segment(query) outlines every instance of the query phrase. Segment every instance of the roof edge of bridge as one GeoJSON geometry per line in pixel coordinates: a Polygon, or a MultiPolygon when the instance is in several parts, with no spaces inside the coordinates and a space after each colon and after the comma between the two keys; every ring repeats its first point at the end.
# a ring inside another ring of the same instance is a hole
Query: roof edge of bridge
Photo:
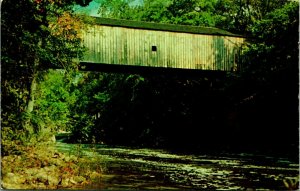
{"type": "Polygon", "coordinates": [[[118,19],[106,18],[98,17],[94,17],[95,21],[94,20],[94,24],[98,25],[113,26],[123,27],[130,28],[142,29],[155,30],[162,31],[179,32],[183,33],[204,34],[211,35],[224,36],[228,36],[244,38],[244,36],[236,34],[231,33],[227,31],[221,29],[210,27],[191,26],[189,25],[182,25],[166,24],[149,22],[139,21],[128,20],[118,19]]]}

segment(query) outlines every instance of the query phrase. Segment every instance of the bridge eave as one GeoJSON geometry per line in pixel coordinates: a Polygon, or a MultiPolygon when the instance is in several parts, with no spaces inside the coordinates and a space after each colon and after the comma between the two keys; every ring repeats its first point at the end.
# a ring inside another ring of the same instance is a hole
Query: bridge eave
{"type": "Polygon", "coordinates": [[[216,70],[211,70],[195,69],[183,68],[161,67],[138,66],[128,65],[124,65],[110,64],[100,63],[86,62],[82,61],[81,63],[80,61],[80,68],[78,68],[82,71],[92,71],[101,72],[122,73],[129,73],[144,74],[151,73],[153,76],[153,73],[160,74],[173,74],[193,76],[193,75],[200,76],[223,76],[230,71],[216,70]]]}

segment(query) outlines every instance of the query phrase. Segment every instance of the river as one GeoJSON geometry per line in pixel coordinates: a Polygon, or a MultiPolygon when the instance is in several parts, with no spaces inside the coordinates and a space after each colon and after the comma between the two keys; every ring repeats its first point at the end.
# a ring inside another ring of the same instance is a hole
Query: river
{"type": "Polygon", "coordinates": [[[87,189],[144,189],[177,189],[181,190],[185,189],[202,190],[246,190],[287,190],[285,184],[293,184],[299,177],[299,162],[283,157],[275,157],[248,153],[208,155],[184,154],[176,153],[161,149],[136,148],[122,147],[114,147],[106,145],[96,144],[69,144],[57,141],[56,146],[58,150],[67,154],[74,154],[96,159],[101,169],[103,174],[97,183],[88,186],[87,189]]]}

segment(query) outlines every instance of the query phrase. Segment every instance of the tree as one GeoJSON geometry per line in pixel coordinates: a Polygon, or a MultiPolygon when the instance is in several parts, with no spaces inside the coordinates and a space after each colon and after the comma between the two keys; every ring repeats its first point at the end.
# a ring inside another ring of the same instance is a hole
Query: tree
{"type": "Polygon", "coordinates": [[[71,113],[71,107],[75,104],[77,96],[75,92],[71,91],[71,87],[76,81],[76,73],[73,74],[73,80],[66,80],[66,70],[53,70],[51,69],[41,77],[40,83],[38,85],[36,94],[37,96],[34,114],[44,121],[42,122],[47,125],[47,128],[53,131],[62,130],[68,130],[68,126],[69,120],[71,113]]]}
{"type": "Polygon", "coordinates": [[[84,26],[80,17],[73,14],[71,10],[73,4],[78,3],[86,5],[90,1],[72,0],[65,1],[55,0],[42,0],[6,1],[2,2],[1,22],[2,36],[1,58],[2,74],[2,79],[1,83],[2,91],[2,124],[8,128],[24,130],[31,133],[35,130],[30,124],[30,116],[33,111],[39,73],[51,67],[58,67],[68,69],[74,68],[74,58],[80,57],[85,49],[81,45],[81,31],[84,26]]]}
{"type": "Polygon", "coordinates": [[[142,5],[131,6],[130,3],[133,1],[122,1],[118,0],[110,1],[104,0],[101,4],[99,10],[100,15],[104,17],[126,19],[144,21],[161,23],[180,24],[202,26],[214,26],[215,22],[213,12],[215,1],[193,0],[183,0],[177,1],[167,0],[145,0],[142,5]]]}
{"type": "Polygon", "coordinates": [[[274,10],[274,9],[282,7],[289,0],[268,0],[264,1],[254,0],[233,0],[235,1],[227,0],[221,0],[216,2],[215,6],[214,15],[216,15],[216,26],[239,34],[251,35],[251,28],[255,22],[260,20],[268,13],[274,10]]]}
{"type": "Polygon", "coordinates": [[[102,17],[115,18],[125,19],[129,19],[135,16],[135,13],[133,13],[131,8],[129,4],[133,2],[133,0],[127,0],[123,1],[117,0],[104,0],[100,2],[100,6],[98,12],[102,17]]]}
{"type": "MultiPolygon", "coordinates": [[[[245,129],[241,132],[247,132],[250,138],[255,136],[257,144],[271,145],[275,145],[279,148],[288,143],[289,148],[294,149],[290,144],[294,144],[297,139],[298,117],[298,70],[298,53],[299,49],[298,44],[299,10],[299,6],[297,2],[288,2],[282,6],[267,13],[262,18],[255,21],[249,28],[250,34],[252,38],[250,43],[244,48],[243,52],[245,56],[244,64],[244,70],[231,81],[232,84],[228,83],[227,91],[240,116],[240,125],[245,129]]],[[[245,142],[250,142],[252,141],[242,136],[245,142]]]]}

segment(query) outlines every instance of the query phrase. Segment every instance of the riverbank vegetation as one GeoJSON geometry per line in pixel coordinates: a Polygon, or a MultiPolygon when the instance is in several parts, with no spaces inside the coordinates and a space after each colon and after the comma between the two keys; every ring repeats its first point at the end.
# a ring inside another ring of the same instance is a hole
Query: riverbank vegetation
{"type": "Polygon", "coordinates": [[[71,0],[66,1],[52,0],[44,0],[2,1],[1,24],[1,123],[2,187],[6,188],[51,189],[77,187],[89,182],[102,172],[94,169],[82,170],[80,165],[86,163],[85,159],[60,153],[45,145],[54,140],[54,135],[60,132],[71,132],[68,141],[74,143],[100,143],[141,147],[163,147],[177,151],[208,152],[223,150],[238,152],[247,150],[254,152],[268,152],[275,155],[286,155],[297,158],[299,141],[298,122],[298,48],[299,4],[295,1],[271,0],[267,1],[185,0],[176,1],[170,0],[144,0],[142,4],[132,5],[130,1],[115,1],[101,0],[99,14],[104,17],[185,25],[217,27],[246,36],[248,40],[243,49],[242,70],[221,76],[210,76],[184,75],[180,72],[170,73],[166,71],[159,72],[129,73],[82,72],[78,70],[78,59],[84,54],[85,48],[81,46],[82,37],[80,32],[85,28],[84,22],[92,22],[91,18],[83,15],[75,14],[73,8],[74,4],[88,5],[91,1],[71,0]]]}
{"type": "MultiPolygon", "coordinates": [[[[37,0],[31,1],[5,1],[1,2],[2,7],[1,18],[1,72],[1,154],[2,158],[1,163],[1,187],[8,189],[42,189],[49,188],[53,189],[58,187],[67,188],[72,184],[76,185],[91,179],[89,174],[79,174],[79,166],[74,164],[76,159],[69,158],[57,153],[48,146],[39,144],[53,140],[53,136],[58,126],[64,128],[65,121],[60,116],[65,110],[62,99],[60,103],[44,97],[40,97],[40,92],[47,91],[47,87],[41,90],[40,82],[47,73],[49,68],[63,68],[66,72],[64,79],[67,85],[69,80],[71,71],[76,71],[76,63],[74,59],[80,57],[84,51],[84,47],[81,46],[81,31],[84,27],[83,22],[84,17],[78,15],[72,14],[72,5],[75,3],[84,4],[85,1],[73,1],[37,0]],[[52,112],[48,112],[52,106],[52,112]],[[47,100],[50,106],[45,103],[47,100]]],[[[59,83],[55,85],[59,88],[59,83]]],[[[55,90],[60,92],[60,88],[55,90]]]]}
{"type": "MultiPolygon", "coordinates": [[[[100,168],[95,168],[91,169],[89,163],[91,163],[90,159],[85,158],[74,155],[63,154],[57,151],[51,143],[44,143],[28,146],[22,146],[18,149],[18,153],[8,155],[2,157],[2,187],[8,189],[65,189],[74,188],[78,189],[85,188],[85,186],[96,182],[101,176],[102,172],[100,168]]],[[[97,160],[92,162],[97,164],[97,160]]]]}

